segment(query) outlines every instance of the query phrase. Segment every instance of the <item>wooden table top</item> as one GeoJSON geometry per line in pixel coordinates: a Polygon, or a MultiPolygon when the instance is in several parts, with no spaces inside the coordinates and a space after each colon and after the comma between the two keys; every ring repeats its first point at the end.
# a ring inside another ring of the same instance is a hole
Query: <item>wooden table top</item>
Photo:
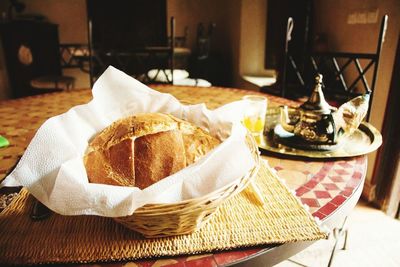
{"type": "MultiPolygon", "coordinates": [[[[301,159],[289,159],[272,155],[264,155],[263,158],[269,161],[270,166],[274,168],[280,177],[284,179],[289,187],[294,190],[301,201],[309,207],[312,214],[327,223],[340,209],[348,211],[352,208],[344,206],[354,206],[360,195],[366,172],[367,160],[365,156],[350,158],[323,160],[301,159]]],[[[89,102],[92,98],[90,89],[75,89],[68,92],[53,93],[0,102],[0,134],[7,138],[10,144],[7,148],[0,148],[0,181],[4,179],[23,154],[26,148],[36,131],[45,120],[51,117],[65,112],[73,106],[89,102]]],[[[162,266],[170,264],[174,266],[222,266],[255,258],[272,252],[271,246],[262,248],[241,249],[233,251],[193,256],[176,257],[169,259],[156,259],[135,261],[131,266],[162,266]]],[[[256,92],[230,88],[212,87],[197,87],[162,85],[153,85],[152,88],[161,92],[170,93],[183,102],[192,104],[205,103],[207,107],[212,109],[233,101],[241,99],[245,94],[262,94],[256,92]]],[[[271,106],[284,104],[292,106],[299,105],[295,102],[266,94],[271,106]]],[[[120,266],[127,263],[121,263],[120,266]]]]}

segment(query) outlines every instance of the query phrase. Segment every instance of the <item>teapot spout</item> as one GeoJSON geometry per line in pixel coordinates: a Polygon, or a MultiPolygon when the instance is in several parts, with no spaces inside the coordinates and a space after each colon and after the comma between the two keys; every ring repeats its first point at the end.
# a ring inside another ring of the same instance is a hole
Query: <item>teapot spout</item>
{"type": "Polygon", "coordinates": [[[288,107],[286,106],[280,106],[280,123],[284,130],[285,130],[289,132],[293,132],[295,124],[291,124],[290,121],[288,111],[288,107]]]}

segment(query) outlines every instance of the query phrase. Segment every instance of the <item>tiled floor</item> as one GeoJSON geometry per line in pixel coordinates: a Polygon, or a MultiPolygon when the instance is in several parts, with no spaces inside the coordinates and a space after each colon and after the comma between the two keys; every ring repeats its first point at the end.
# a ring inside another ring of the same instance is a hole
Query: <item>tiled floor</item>
{"type": "MultiPolygon", "coordinates": [[[[362,202],[356,206],[348,219],[349,237],[347,250],[340,250],[341,246],[337,247],[340,249],[336,252],[332,267],[338,267],[342,266],[351,267],[373,267],[377,266],[388,267],[396,267],[400,266],[400,221],[392,219],[380,211],[369,206],[362,202]]],[[[329,240],[322,240],[316,243],[307,249],[296,255],[289,260],[276,265],[276,267],[292,267],[307,266],[314,267],[327,266],[334,241],[331,237],[329,240]]]]}

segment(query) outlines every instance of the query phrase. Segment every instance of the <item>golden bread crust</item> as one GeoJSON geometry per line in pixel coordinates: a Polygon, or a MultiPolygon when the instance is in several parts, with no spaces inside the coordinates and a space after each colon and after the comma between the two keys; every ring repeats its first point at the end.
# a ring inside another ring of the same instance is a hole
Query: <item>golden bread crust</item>
{"type": "Polygon", "coordinates": [[[121,119],[113,123],[101,132],[90,142],[84,161],[88,176],[90,182],[126,186],[136,186],[143,189],[160,180],[182,169],[196,161],[218,145],[220,141],[204,130],[190,123],[170,115],[158,113],[144,113],[121,119]]]}
{"type": "Polygon", "coordinates": [[[147,187],[172,174],[186,167],[186,161],[185,152],[182,135],[177,129],[172,131],[169,131],[146,135],[140,137],[135,140],[135,154],[134,161],[136,166],[135,171],[136,186],[142,189],[147,187]]]}

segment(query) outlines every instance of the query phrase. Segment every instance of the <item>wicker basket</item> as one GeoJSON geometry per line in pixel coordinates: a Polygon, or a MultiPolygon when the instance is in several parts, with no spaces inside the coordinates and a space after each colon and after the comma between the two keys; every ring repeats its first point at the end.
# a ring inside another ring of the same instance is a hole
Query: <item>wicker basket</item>
{"type": "Polygon", "coordinates": [[[247,143],[254,158],[256,163],[254,167],[250,169],[246,175],[223,187],[215,191],[204,196],[183,201],[171,204],[148,204],[138,209],[130,216],[113,218],[118,222],[131,229],[140,233],[149,238],[188,234],[193,232],[202,227],[210,218],[212,214],[216,212],[218,208],[224,201],[243,190],[257,174],[260,164],[260,157],[256,142],[250,134],[247,137],[247,143]]]}

